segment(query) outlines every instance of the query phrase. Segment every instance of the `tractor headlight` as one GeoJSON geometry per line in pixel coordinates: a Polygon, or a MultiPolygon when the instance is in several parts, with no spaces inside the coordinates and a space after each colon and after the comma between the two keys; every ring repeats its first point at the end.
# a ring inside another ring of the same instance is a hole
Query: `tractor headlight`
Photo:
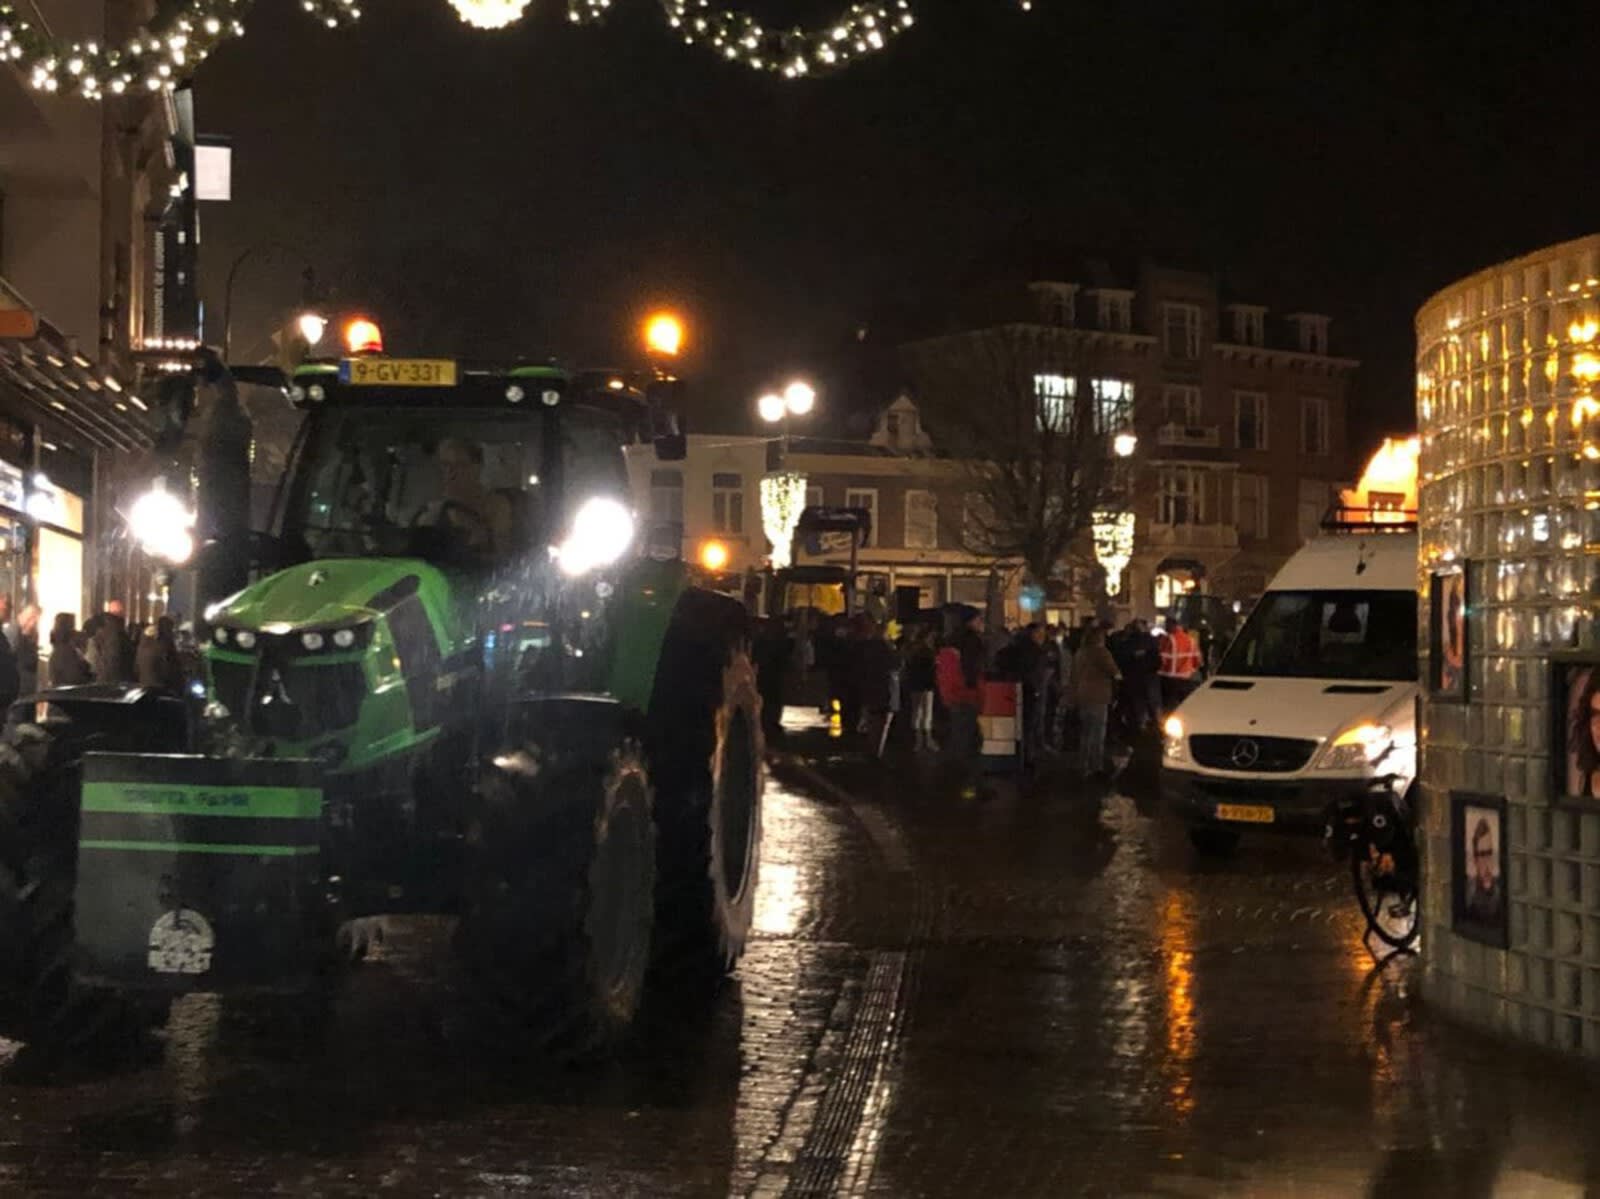
{"type": "Polygon", "coordinates": [[[1393,745],[1393,732],[1388,726],[1369,722],[1364,722],[1346,729],[1338,735],[1323,753],[1316,767],[1321,770],[1343,770],[1360,769],[1376,763],[1388,754],[1393,745]]]}
{"type": "Polygon", "coordinates": [[[554,555],[561,570],[570,577],[577,577],[597,568],[613,564],[625,554],[631,544],[634,533],[634,522],[631,513],[620,501],[609,497],[594,497],[583,503],[574,517],[569,534],[554,550],[554,555]]]}
{"type": "Polygon", "coordinates": [[[305,630],[297,636],[301,648],[312,653],[346,651],[366,645],[371,635],[372,623],[368,621],[359,624],[330,629],[305,630]]]}
{"type": "Polygon", "coordinates": [[[228,644],[229,640],[229,629],[220,626],[213,629],[212,636],[214,643],[220,646],[224,646],[228,644]]]}
{"type": "Polygon", "coordinates": [[[233,634],[233,641],[240,649],[250,650],[255,647],[257,640],[257,635],[254,631],[247,629],[240,629],[233,634]]]}

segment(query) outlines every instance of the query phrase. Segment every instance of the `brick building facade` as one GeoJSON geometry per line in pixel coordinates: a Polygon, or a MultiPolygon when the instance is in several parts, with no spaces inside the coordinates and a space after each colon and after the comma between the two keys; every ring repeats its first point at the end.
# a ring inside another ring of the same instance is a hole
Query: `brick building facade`
{"type": "MultiPolygon", "coordinates": [[[[1092,387],[1097,403],[1124,405],[1129,428],[1139,433],[1126,500],[1137,517],[1134,557],[1114,605],[1124,614],[1152,615],[1189,588],[1247,602],[1262,591],[1276,569],[1314,532],[1338,485],[1351,477],[1346,417],[1355,360],[1331,354],[1328,316],[1303,311],[1279,316],[1263,306],[1234,299],[1215,275],[1144,264],[1125,278],[1114,277],[1101,266],[1076,279],[1037,280],[1028,286],[1029,310],[1010,319],[912,343],[904,348],[908,363],[927,365],[1002,338],[1027,347],[1037,398],[1044,409],[1052,397],[1092,387]]],[[[973,395],[972,404],[997,402],[993,396],[973,395]]]]}

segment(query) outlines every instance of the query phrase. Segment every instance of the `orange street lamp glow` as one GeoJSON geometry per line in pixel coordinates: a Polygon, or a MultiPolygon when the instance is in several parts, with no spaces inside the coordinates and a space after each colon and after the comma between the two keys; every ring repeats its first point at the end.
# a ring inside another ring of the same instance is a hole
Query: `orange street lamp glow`
{"type": "Polygon", "coordinates": [[[355,317],[344,326],[344,340],[347,351],[351,354],[381,354],[384,348],[381,331],[375,322],[366,317],[355,317]]]}
{"type": "Polygon", "coordinates": [[[647,321],[644,329],[646,345],[650,352],[670,357],[676,357],[681,350],[685,334],[683,323],[676,315],[666,312],[653,314],[647,321]]]}
{"type": "Polygon", "coordinates": [[[727,567],[730,556],[728,548],[723,542],[715,540],[708,540],[702,544],[699,556],[701,565],[711,571],[721,571],[727,567]]]}

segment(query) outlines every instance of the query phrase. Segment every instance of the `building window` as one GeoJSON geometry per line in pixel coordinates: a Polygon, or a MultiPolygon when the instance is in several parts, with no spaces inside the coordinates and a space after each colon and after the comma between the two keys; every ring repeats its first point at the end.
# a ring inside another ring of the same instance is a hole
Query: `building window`
{"type": "Polygon", "coordinates": [[[1131,381],[1111,378],[1098,378],[1090,381],[1095,402],[1094,416],[1096,433],[1106,435],[1131,427],[1133,420],[1134,385],[1131,381]]]}
{"type": "Polygon", "coordinates": [[[1297,530],[1302,541],[1315,537],[1319,533],[1330,502],[1330,486],[1321,480],[1304,480],[1299,481],[1299,496],[1297,530]]]}
{"type": "Polygon", "coordinates": [[[938,523],[936,497],[931,490],[914,489],[906,491],[905,502],[905,549],[936,549],[938,544],[938,523]]]}
{"type": "Polygon", "coordinates": [[[1301,397],[1301,452],[1312,455],[1324,455],[1329,452],[1328,403],[1326,397],[1301,397]]]}
{"type": "Polygon", "coordinates": [[[1163,388],[1163,412],[1165,422],[1187,428],[1201,425],[1201,389],[1194,386],[1168,385],[1163,388]]]}
{"type": "Polygon", "coordinates": [[[1167,465],[1160,469],[1159,523],[1167,525],[1189,525],[1205,523],[1202,470],[1182,465],[1167,465]]]}
{"type": "Polygon", "coordinates": [[[863,509],[868,512],[870,519],[870,526],[866,539],[862,542],[864,548],[879,544],[880,537],[878,514],[878,493],[876,489],[867,489],[847,488],[845,494],[845,507],[863,509]]]}
{"type": "Polygon", "coordinates": [[[1264,346],[1264,310],[1256,307],[1237,306],[1232,309],[1233,337],[1236,344],[1252,346],[1264,346]]]}
{"type": "Polygon", "coordinates": [[[1291,318],[1297,327],[1299,348],[1303,353],[1323,355],[1328,353],[1328,339],[1329,317],[1315,314],[1297,314],[1291,318]]]}
{"type": "Polygon", "coordinates": [[[1042,373],[1034,376],[1037,425],[1040,431],[1066,432],[1070,429],[1076,380],[1062,374],[1042,373]]]}
{"type": "Polygon", "coordinates": [[[1240,449],[1264,450],[1268,448],[1267,433],[1267,397],[1264,392],[1236,391],[1234,395],[1235,405],[1235,435],[1236,447],[1240,449]]]}
{"type": "Polygon", "coordinates": [[[822,485],[808,485],[806,489],[806,504],[808,508],[825,506],[825,493],[822,485]]]}
{"type": "Polygon", "coordinates": [[[1164,343],[1167,356],[1188,359],[1200,358],[1201,346],[1201,310],[1197,305],[1169,303],[1163,306],[1164,318],[1164,343]]]}
{"type": "Polygon", "coordinates": [[[1235,505],[1236,525],[1241,537],[1267,538],[1269,534],[1268,499],[1269,493],[1267,476],[1240,474],[1235,476],[1235,505]]]}
{"type": "Polygon", "coordinates": [[[1097,321],[1099,329],[1116,332],[1131,332],[1131,308],[1132,294],[1124,291],[1102,291],[1097,294],[1097,321]]]}
{"type": "Polygon", "coordinates": [[[742,476],[731,473],[713,473],[712,478],[712,526],[716,532],[741,536],[744,531],[744,492],[742,476]]]}
{"type": "Polygon", "coordinates": [[[653,469],[650,476],[650,512],[652,521],[658,525],[683,525],[683,480],[681,471],[674,469],[653,469]]]}
{"type": "Polygon", "coordinates": [[[1040,283],[1032,285],[1042,323],[1063,328],[1075,327],[1075,307],[1076,285],[1040,283]]]}

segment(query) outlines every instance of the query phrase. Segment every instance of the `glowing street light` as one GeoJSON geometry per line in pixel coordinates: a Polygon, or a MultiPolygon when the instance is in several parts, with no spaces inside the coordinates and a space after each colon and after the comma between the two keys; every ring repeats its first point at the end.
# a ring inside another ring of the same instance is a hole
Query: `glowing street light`
{"type": "Polygon", "coordinates": [[[1137,436],[1131,432],[1123,431],[1115,435],[1113,439],[1113,453],[1120,458],[1129,458],[1135,453],[1137,446],[1137,436]]]}
{"type": "Polygon", "coordinates": [[[649,316],[644,327],[644,338],[647,349],[653,354],[675,358],[681,351],[685,337],[685,328],[683,322],[671,312],[660,312],[649,316]]]}
{"type": "Polygon", "coordinates": [[[701,565],[708,570],[715,572],[720,572],[726,568],[730,559],[730,553],[726,544],[717,540],[708,540],[701,545],[699,557],[701,565]]]}
{"type": "Polygon", "coordinates": [[[787,385],[783,393],[782,402],[788,413],[797,416],[804,416],[811,412],[814,407],[816,399],[816,391],[810,384],[802,380],[794,380],[787,385]]]}
{"type": "Polygon", "coordinates": [[[757,400],[757,412],[761,419],[768,423],[777,423],[784,420],[788,414],[789,410],[783,396],[776,393],[765,393],[757,400]]]}
{"type": "Polygon", "coordinates": [[[300,314],[296,320],[296,327],[300,336],[306,343],[308,347],[314,348],[321,340],[325,332],[328,323],[326,318],[315,312],[307,311],[300,314]]]}

